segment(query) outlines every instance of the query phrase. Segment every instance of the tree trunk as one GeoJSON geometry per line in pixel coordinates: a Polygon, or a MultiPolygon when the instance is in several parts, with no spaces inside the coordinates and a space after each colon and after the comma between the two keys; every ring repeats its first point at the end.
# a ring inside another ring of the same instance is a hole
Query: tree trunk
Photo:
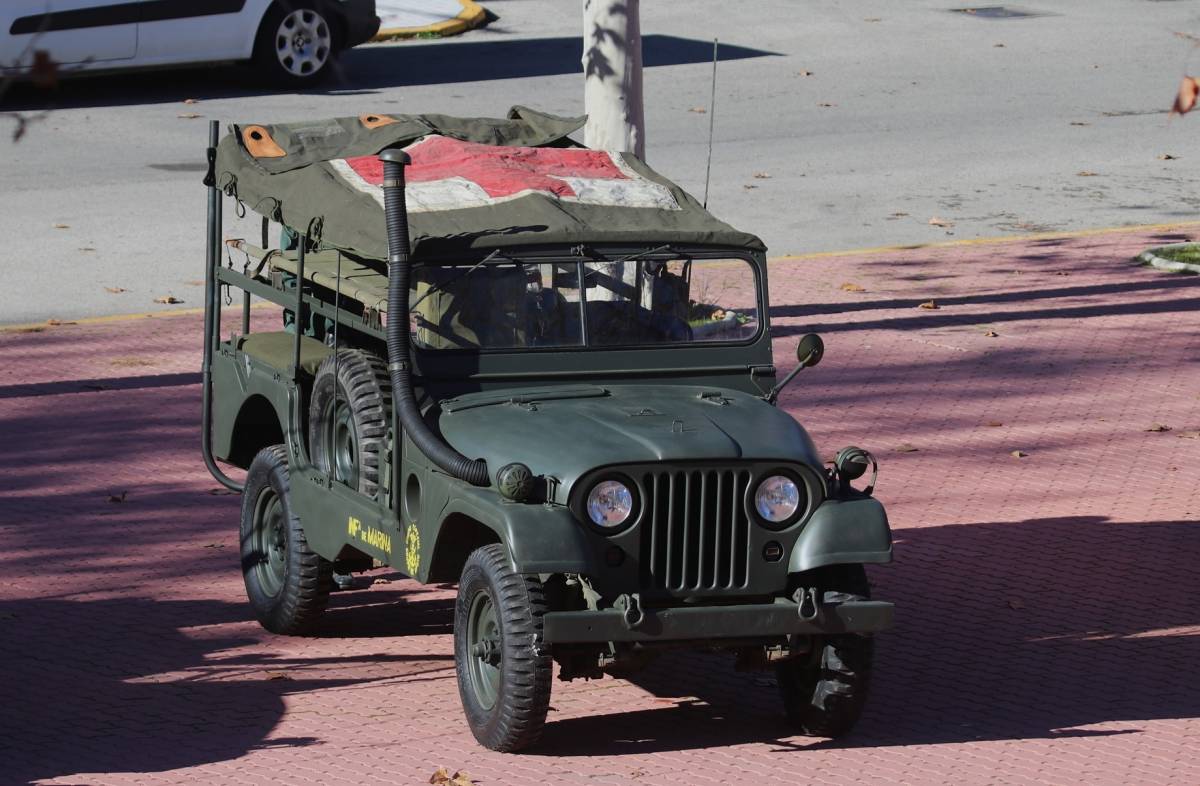
{"type": "Polygon", "coordinates": [[[645,137],[642,86],[642,58],[638,0],[583,0],[584,32],[583,64],[585,76],[584,108],[588,118],[585,128],[585,143],[589,148],[629,152],[644,159],[645,137]]]}

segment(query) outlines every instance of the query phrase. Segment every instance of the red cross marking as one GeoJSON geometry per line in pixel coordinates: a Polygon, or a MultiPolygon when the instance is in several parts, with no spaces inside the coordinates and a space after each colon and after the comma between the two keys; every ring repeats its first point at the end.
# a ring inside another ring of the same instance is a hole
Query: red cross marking
{"type": "MultiPolygon", "coordinates": [[[[407,183],[430,182],[455,177],[472,181],[493,198],[500,198],[531,190],[546,192],[561,197],[576,196],[575,190],[561,177],[629,180],[607,152],[583,149],[507,147],[479,144],[434,135],[406,148],[413,162],[405,171],[407,183]]],[[[369,185],[382,185],[383,167],[377,156],[346,158],[347,165],[369,185]]]]}

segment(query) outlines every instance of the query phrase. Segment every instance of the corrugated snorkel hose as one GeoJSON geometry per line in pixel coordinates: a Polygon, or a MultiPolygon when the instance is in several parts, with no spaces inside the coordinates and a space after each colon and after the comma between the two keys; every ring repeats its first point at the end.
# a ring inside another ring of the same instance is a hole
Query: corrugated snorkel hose
{"type": "Polygon", "coordinates": [[[453,476],[477,486],[489,486],[489,474],[485,460],[470,460],[444,442],[429,429],[415,400],[410,372],[411,360],[409,346],[410,239],[406,206],[404,169],[412,159],[400,149],[386,149],[378,156],[383,163],[384,208],[389,252],[388,263],[388,303],[386,337],[389,373],[392,385],[393,406],[405,431],[414,444],[435,464],[453,476]]]}

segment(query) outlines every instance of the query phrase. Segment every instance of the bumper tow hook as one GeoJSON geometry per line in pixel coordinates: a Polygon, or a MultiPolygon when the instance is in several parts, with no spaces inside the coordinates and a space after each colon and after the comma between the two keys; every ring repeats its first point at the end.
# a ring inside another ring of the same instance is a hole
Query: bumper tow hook
{"type": "Polygon", "coordinates": [[[640,597],[636,594],[624,594],[618,597],[614,603],[614,606],[622,611],[622,620],[627,629],[632,630],[641,625],[645,618],[645,614],[640,605],[640,597]]]}
{"type": "Polygon", "coordinates": [[[815,621],[820,616],[821,611],[816,588],[807,588],[801,587],[796,590],[793,595],[793,599],[797,606],[798,614],[801,619],[807,622],[815,621]]]}

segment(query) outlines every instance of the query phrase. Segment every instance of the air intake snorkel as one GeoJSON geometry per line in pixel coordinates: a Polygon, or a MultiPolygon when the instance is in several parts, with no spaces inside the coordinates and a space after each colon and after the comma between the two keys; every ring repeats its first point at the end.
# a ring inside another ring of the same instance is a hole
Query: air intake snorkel
{"type": "Polygon", "coordinates": [[[432,432],[423,418],[413,393],[410,369],[411,363],[409,341],[410,242],[405,190],[405,168],[412,160],[402,149],[385,149],[379,157],[383,164],[384,209],[388,244],[388,304],[386,334],[388,369],[392,385],[393,406],[404,430],[415,445],[438,466],[453,476],[477,486],[490,486],[487,464],[483,459],[471,460],[456,451],[432,432]]]}

